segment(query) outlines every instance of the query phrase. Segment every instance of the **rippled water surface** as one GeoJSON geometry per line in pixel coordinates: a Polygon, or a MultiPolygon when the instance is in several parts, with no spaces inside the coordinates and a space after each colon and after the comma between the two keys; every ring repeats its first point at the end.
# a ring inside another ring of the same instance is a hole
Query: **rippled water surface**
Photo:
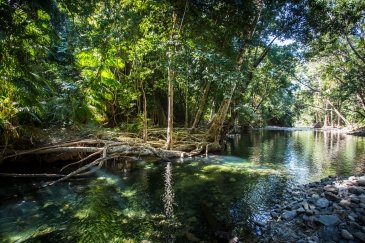
{"type": "Polygon", "coordinates": [[[282,196],[283,191],[290,186],[315,181],[330,175],[348,175],[361,172],[364,168],[365,154],[364,138],[342,135],[337,133],[314,131],[271,131],[261,130],[233,137],[227,141],[226,150],[223,155],[212,155],[181,161],[150,163],[141,162],[133,165],[127,171],[125,166],[111,166],[98,172],[93,178],[62,183],[33,191],[33,185],[38,186],[43,182],[30,180],[2,180],[0,194],[0,238],[2,242],[115,242],[170,241],[181,242],[202,240],[209,242],[238,236],[250,243],[255,231],[254,220],[262,220],[268,217],[268,211],[282,196]]]}

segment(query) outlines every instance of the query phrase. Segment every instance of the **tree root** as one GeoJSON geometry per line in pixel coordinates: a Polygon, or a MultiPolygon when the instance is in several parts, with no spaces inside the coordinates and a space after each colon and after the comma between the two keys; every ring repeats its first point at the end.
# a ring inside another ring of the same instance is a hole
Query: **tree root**
{"type": "MultiPolygon", "coordinates": [[[[208,151],[209,144],[205,143],[198,143],[195,150],[188,152],[169,150],[165,150],[160,148],[156,148],[148,144],[121,142],[95,139],[86,139],[88,140],[83,140],[60,144],[24,151],[14,151],[5,155],[4,160],[13,160],[21,156],[31,155],[42,156],[58,156],[64,153],[78,155],[80,159],[78,161],[67,164],[60,169],[60,173],[73,166],[80,165],[85,162],[86,164],[67,174],[16,174],[2,173],[0,176],[17,177],[33,177],[60,178],[45,185],[47,186],[55,184],[76,176],[84,176],[92,174],[99,169],[109,160],[132,156],[141,157],[156,157],[169,162],[173,158],[179,158],[190,157],[209,152],[208,151]]],[[[182,139],[185,140],[186,136],[182,139]]]]}

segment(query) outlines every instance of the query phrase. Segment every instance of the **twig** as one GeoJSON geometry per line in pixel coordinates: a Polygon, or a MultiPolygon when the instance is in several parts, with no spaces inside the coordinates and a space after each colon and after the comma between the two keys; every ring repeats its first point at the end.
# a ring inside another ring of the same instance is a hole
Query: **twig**
{"type": "Polygon", "coordinates": [[[61,172],[68,167],[71,166],[78,164],[79,164],[92,157],[96,155],[101,153],[103,151],[98,151],[94,153],[93,153],[82,159],[76,162],[71,163],[67,165],[66,165],[60,169],[60,173],[61,172]]]}

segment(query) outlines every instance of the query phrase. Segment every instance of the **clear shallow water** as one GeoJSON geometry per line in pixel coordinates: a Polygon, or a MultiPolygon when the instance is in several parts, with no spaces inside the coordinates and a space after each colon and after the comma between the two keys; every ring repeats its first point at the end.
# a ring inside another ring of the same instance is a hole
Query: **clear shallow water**
{"type": "Polygon", "coordinates": [[[37,190],[31,190],[32,184],[39,185],[40,181],[32,181],[2,180],[0,194],[0,238],[2,242],[78,242],[138,242],[149,240],[154,242],[169,241],[183,242],[195,240],[215,241],[217,232],[226,232],[243,237],[249,243],[255,231],[253,220],[264,220],[276,200],[280,200],[285,189],[295,184],[302,184],[321,179],[330,175],[350,175],[363,169],[365,161],[365,138],[341,135],[337,133],[310,131],[255,131],[228,140],[226,152],[222,155],[214,155],[169,163],[140,163],[127,170],[123,167],[110,166],[110,168],[99,171],[95,178],[63,183],[37,190]],[[166,207],[170,205],[172,209],[166,215],[166,207]],[[20,195],[21,190],[26,191],[20,195]]]}

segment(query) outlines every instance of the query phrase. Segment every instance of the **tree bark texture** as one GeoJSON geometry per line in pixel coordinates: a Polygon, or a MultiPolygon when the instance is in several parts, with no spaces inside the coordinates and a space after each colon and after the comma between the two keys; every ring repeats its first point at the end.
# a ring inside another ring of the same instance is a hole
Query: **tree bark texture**
{"type": "Polygon", "coordinates": [[[143,97],[143,140],[146,144],[148,137],[148,129],[147,112],[147,102],[146,95],[144,87],[143,82],[141,82],[141,89],[143,97]]]}
{"type": "Polygon", "coordinates": [[[231,90],[229,97],[225,98],[221,104],[219,109],[215,116],[209,129],[207,133],[207,140],[211,142],[219,142],[221,138],[221,134],[220,134],[225,118],[230,106],[232,97],[234,92],[235,92],[236,87],[235,83],[231,90]]]}
{"type": "MultiPolygon", "coordinates": [[[[174,71],[171,64],[172,62],[172,52],[175,52],[174,48],[170,47],[169,50],[169,61],[168,59],[169,64],[167,69],[168,75],[168,109],[167,128],[167,132],[165,148],[169,150],[170,149],[172,148],[173,140],[173,106],[174,84],[174,71]]],[[[173,41],[174,39],[175,32],[177,15],[175,11],[173,11],[172,16],[172,30],[170,38],[170,41],[173,41]]]]}
{"type": "Polygon", "coordinates": [[[168,71],[168,109],[167,128],[167,133],[166,146],[165,144],[166,149],[171,149],[173,142],[173,100],[174,88],[173,79],[174,73],[169,66],[168,71]]]}
{"type": "Polygon", "coordinates": [[[202,116],[203,113],[206,106],[206,104],[208,100],[211,84],[212,83],[208,81],[205,86],[204,90],[203,95],[199,103],[199,106],[195,116],[194,121],[191,128],[193,129],[197,128],[201,120],[202,116]]]}

